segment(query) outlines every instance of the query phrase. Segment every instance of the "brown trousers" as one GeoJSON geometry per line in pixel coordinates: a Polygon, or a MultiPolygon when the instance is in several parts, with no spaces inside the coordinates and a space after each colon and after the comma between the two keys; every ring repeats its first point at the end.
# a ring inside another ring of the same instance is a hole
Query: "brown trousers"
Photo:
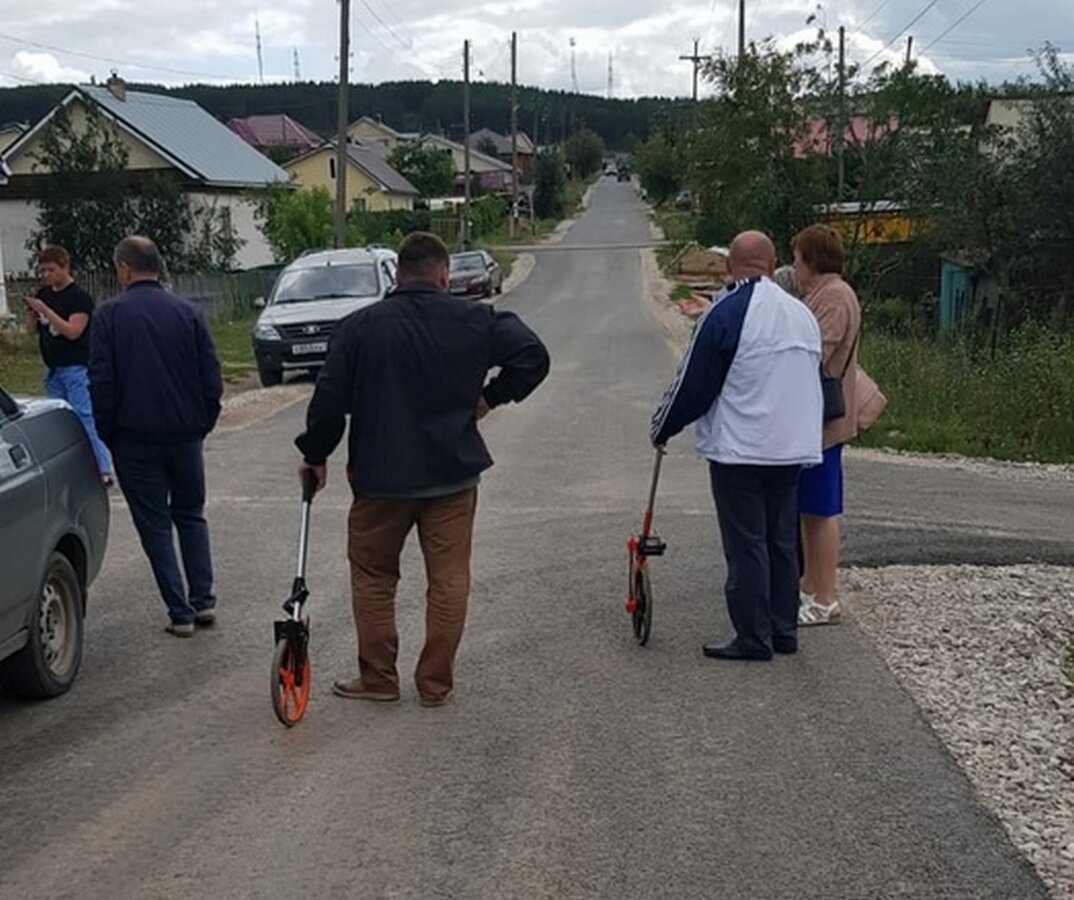
{"type": "Polygon", "coordinates": [[[453,688],[453,664],[464,628],[470,582],[470,560],[477,491],[476,487],[452,495],[427,499],[396,499],[356,498],[349,516],[349,556],[351,571],[353,608],[358,637],[360,674],[366,690],[399,693],[399,682],[396,666],[398,639],[395,612],[395,593],[400,574],[400,554],[410,531],[416,523],[427,576],[426,639],[414,676],[421,698],[434,701],[445,698],[453,688]]]}

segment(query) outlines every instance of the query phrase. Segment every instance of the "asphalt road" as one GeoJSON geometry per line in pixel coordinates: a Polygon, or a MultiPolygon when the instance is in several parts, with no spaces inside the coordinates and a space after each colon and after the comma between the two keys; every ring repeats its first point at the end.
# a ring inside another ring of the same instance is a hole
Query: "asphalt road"
{"type": "MultiPolygon", "coordinates": [[[[421,709],[407,680],[402,704],[365,704],[333,698],[327,685],[355,665],[344,553],[345,492],[337,458],[328,493],[316,501],[311,569],[315,694],[305,721],[287,732],[272,717],[267,690],[272,621],[290,582],[298,508],[291,440],[301,424],[301,405],[211,440],[208,458],[222,622],[189,642],[172,639],[124,508],[117,503],[109,560],[91,598],[84,669],[75,690],[55,702],[27,706],[0,698],[0,897],[271,898],[742,898],[1032,900],[1046,893],[866,639],[852,625],[805,634],[802,653],[764,665],[717,663],[701,658],[699,644],[725,634],[720,556],[704,469],[681,438],[668,459],[656,521],[671,550],[654,564],[655,628],[649,648],[634,645],[624,611],[625,539],[640,517],[651,460],[645,423],[676,361],[643,290],[638,249],[542,255],[530,280],[503,301],[540,331],[554,355],[552,376],[528,402],[490,415],[485,430],[498,463],[482,483],[471,616],[458,667],[456,701],[440,710],[421,709]]],[[[847,557],[859,562],[1074,558],[1069,520],[1074,484],[853,459],[847,557]]],[[[605,181],[565,244],[632,244],[648,239],[647,223],[630,185],[605,181]]],[[[415,547],[409,546],[399,602],[404,673],[416,662],[422,628],[422,586],[415,547]]]]}

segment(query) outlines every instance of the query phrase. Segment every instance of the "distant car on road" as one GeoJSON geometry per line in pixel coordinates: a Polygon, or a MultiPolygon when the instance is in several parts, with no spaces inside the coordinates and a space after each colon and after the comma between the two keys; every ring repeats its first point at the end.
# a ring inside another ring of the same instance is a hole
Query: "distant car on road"
{"type": "Polygon", "coordinates": [[[629,168],[622,164],[617,171],[617,181],[630,181],[631,175],[629,168]]]}
{"type": "Polygon", "coordinates": [[[16,400],[0,388],[0,684],[11,694],[31,698],[49,698],[67,691],[75,680],[81,663],[88,590],[100,570],[107,545],[110,516],[109,501],[89,442],[77,415],[63,401],[42,399],[16,400]]]}
{"type": "Polygon", "coordinates": [[[494,293],[502,293],[503,277],[501,267],[488,252],[482,250],[452,254],[450,258],[450,292],[454,295],[489,298],[494,293]]]}
{"type": "Polygon", "coordinates": [[[674,202],[675,208],[682,210],[689,210],[693,208],[693,196],[690,190],[684,190],[677,195],[674,202]]]}
{"type": "Polygon", "coordinates": [[[317,370],[327,358],[329,338],[339,322],[351,313],[382,299],[396,285],[397,255],[387,247],[370,247],[311,252],[298,258],[281,272],[267,300],[259,302],[263,309],[253,331],[253,345],[260,381],[265,387],[281,384],[285,370],[317,370]]]}

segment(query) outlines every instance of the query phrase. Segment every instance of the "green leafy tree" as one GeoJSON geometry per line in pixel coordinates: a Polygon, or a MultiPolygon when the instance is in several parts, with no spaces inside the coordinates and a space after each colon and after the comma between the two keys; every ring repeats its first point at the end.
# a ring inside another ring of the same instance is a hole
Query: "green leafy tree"
{"type": "Polygon", "coordinates": [[[813,76],[797,51],[779,51],[770,41],[752,47],[740,58],[721,55],[709,64],[705,74],[717,92],[713,99],[706,101],[700,127],[691,133],[685,147],[688,182],[697,189],[702,211],[698,238],[707,243],[726,243],[738,232],[751,227],[765,230],[782,250],[795,232],[816,219],[816,208],[825,198],[824,168],[818,159],[799,150],[808,130],[807,92],[813,76]]]}
{"type": "Polygon", "coordinates": [[[644,142],[636,146],[631,157],[631,168],[637,173],[649,199],[655,204],[659,205],[675,195],[682,185],[683,163],[681,153],[671,141],[661,132],[652,135],[644,142]]]}
{"type": "Polygon", "coordinates": [[[564,147],[564,155],[571,169],[572,177],[576,179],[586,179],[597,173],[601,168],[605,153],[604,141],[594,131],[584,128],[574,133],[567,141],[564,147]]]}
{"type": "Polygon", "coordinates": [[[106,121],[93,105],[86,108],[84,127],[76,127],[66,107],[60,107],[42,134],[40,147],[34,157],[34,168],[43,175],[35,180],[33,198],[40,209],[37,229],[32,233],[27,248],[33,255],[44,243],[57,243],[68,249],[78,267],[86,271],[103,271],[111,268],[113,252],[117,242],[130,232],[133,216],[133,195],[125,173],[129,155],[112,124],[106,121]]]}
{"type": "Polygon", "coordinates": [[[137,200],[138,231],[152,238],[163,256],[173,270],[186,270],[187,245],[195,222],[188,197],[183,191],[177,179],[166,173],[154,174],[144,185],[137,200]]]}
{"type": "Polygon", "coordinates": [[[433,147],[416,144],[405,144],[396,148],[389,157],[390,164],[412,183],[422,197],[428,198],[445,196],[451,193],[455,175],[454,163],[451,154],[433,147]]]}
{"type": "Polygon", "coordinates": [[[305,251],[332,247],[334,232],[334,205],[332,196],[323,188],[297,190],[279,186],[267,190],[262,198],[257,211],[258,225],[273,251],[273,255],[278,262],[289,262],[305,251]]]}
{"type": "Polygon", "coordinates": [[[535,214],[542,219],[554,218],[559,219],[564,216],[566,181],[563,157],[559,150],[543,153],[538,157],[535,168],[534,196],[533,201],[535,214]]]}

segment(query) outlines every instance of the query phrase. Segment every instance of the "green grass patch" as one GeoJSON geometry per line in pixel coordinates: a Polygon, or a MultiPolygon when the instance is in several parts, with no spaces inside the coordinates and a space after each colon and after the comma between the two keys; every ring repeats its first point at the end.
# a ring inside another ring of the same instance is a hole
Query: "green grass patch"
{"type": "Polygon", "coordinates": [[[255,317],[210,321],[210,327],[225,382],[232,385],[243,380],[256,368],[251,337],[255,317]]]}
{"type": "MultiPolygon", "coordinates": [[[[35,338],[17,330],[2,330],[0,334],[0,386],[10,393],[40,395],[43,391],[44,368],[35,338]]],[[[251,338],[254,317],[210,320],[210,328],[220,361],[225,381],[230,385],[246,379],[255,367],[251,338]]]]}
{"type": "Polygon", "coordinates": [[[1062,664],[1064,673],[1071,684],[1074,685],[1074,638],[1072,638],[1066,649],[1062,664]]]}
{"type": "Polygon", "coordinates": [[[862,338],[861,361],[889,399],[889,407],[879,422],[859,439],[861,444],[925,452],[944,452],[1009,460],[1074,463],[1074,335],[1060,335],[1031,324],[1010,335],[993,350],[959,342],[944,342],[918,336],[904,336],[866,330],[862,338]]]}

